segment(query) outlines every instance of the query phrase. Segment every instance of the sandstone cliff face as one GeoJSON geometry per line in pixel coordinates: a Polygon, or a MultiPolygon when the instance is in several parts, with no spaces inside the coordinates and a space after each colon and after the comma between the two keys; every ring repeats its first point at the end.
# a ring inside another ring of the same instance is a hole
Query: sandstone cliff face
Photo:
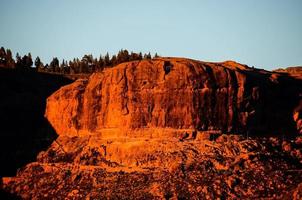
{"type": "Polygon", "coordinates": [[[221,63],[209,63],[177,58],[161,58],[157,59],[125,63],[101,73],[95,73],[87,79],[82,79],[61,88],[48,98],[45,115],[59,135],[47,150],[40,152],[36,162],[31,163],[20,169],[15,177],[3,177],[1,187],[6,191],[17,195],[25,199],[241,199],[301,199],[302,157],[302,136],[292,137],[286,134],[301,131],[302,121],[301,81],[285,74],[255,69],[230,61],[221,63]],[[225,134],[228,132],[245,132],[249,135],[225,134]],[[258,132],[262,137],[248,137],[258,132]],[[267,135],[274,134],[273,138],[267,135]]]}
{"type": "Polygon", "coordinates": [[[108,69],[101,73],[95,73],[87,79],[82,79],[62,88],[49,97],[47,101],[47,107],[45,115],[59,135],[74,135],[100,132],[105,129],[119,128],[123,131],[130,129],[142,128],[167,127],[177,129],[220,130],[224,132],[250,132],[282,134],[295,133],[297,125],[293,117],[295,107],[298,106],[301,90],[301,80],[297,80],[282,74],[268,72],[263,70],[253,69],[235,62],[230,61],[221,63],[210,63],[195,61],[187,59],[166,58],[132,62],[121,64],[114,68],[108,69]]]}

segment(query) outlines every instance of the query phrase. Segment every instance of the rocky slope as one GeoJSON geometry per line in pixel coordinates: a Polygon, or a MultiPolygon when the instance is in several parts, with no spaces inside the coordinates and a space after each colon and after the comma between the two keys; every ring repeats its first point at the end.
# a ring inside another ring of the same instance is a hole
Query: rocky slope
{"type": "Polygon", "coordinates": [[[61,88],[48,98],[45,115],[59,136],[46,151],[40,152],[36,161],[21,168],[15,177],[2,178],[2,188],[25,199],[203,199],[300,199],[302,191],[302,137],[298,135],[301,130],[301,81],[285,74],[265,71],[251,68],[232,61],[220,63],[210,63],[178,58],[158,58],[158,59],[124,63],[100,73],[95,73],[87,79],[81,79],[61,88]]]}
{"type": "Polygon", "coordinates": [[[182,142],[175,138],[163,139],[143,139],[125,138],[105,139],[95,136],[85,136],[77,137],[60,136],[58,140],[52,144],[48,150],[40,153],[36,162],[28,164],[18,172],[16,177],[3,179],[4,190],[20,195],[23,199],[248,199],[301,199],[302,161],[301,150],[302,144],[297,141],[292,142],[275,138],[247,139],[237,135],[221,135],[213,141],[204,136],[207,134],[201,134],[195,139],[186,139],[182,142]]]}

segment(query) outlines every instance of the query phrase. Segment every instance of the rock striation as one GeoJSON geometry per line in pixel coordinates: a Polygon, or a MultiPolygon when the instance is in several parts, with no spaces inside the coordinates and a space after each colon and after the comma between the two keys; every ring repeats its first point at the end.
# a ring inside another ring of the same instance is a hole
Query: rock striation
{"type": "Polygon", "coordinates": [[[295,108],[299,106],[302,85],[301,80],[290,77],[285,74],[256,69],[231,61],[216,63],[202,62],[188,59],[174,58],[159,58],[157,59],[124,63],[100,73],[95,73],[87,79],[81,79],[67,86],[63,87],[48,98],[46,111],[45,115],[59,135],[76,135],[96,133],[103,129],[119,128],[123,131],[141,128],[153,128],[157,127],[179,129],[218,130],[223,132],[281,134],[296,133],[300,117],[294,116],[295,108]]]}

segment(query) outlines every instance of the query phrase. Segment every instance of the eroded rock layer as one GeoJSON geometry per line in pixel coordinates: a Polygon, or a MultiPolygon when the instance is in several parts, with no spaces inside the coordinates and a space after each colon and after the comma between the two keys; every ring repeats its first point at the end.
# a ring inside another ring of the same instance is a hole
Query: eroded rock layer
{"type": "Polygon", "coordinates": [[[298,125],[293,116],[295,108],[298,106],[301,92],[301,80],[295,79],[284,74],[270,72],[251,68],[232,61],[220,63],[210,63],[195,61],[187,59],[166,58],[125,63],[101,73],[95,73],[88,79],[82,79],[60,89],[48,98],[46,116],[59,135],[74,135],[90,133],[97,133],[100,129],[119,128],[123,130],[139,128],[168,127],[177,129],[188,128],[202,130],[220,130],[224,132],[239,132],[284,134],[297,132],[298,125]]]}

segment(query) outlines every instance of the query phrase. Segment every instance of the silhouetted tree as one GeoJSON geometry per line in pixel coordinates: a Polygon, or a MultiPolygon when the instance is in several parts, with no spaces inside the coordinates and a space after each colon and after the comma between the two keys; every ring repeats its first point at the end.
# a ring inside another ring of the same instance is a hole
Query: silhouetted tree
{"type": "Polygon", "coordinates": [[[117,64],[124,62],[125,62],[129,61],[130,55],[129,57],[129,52],[127,50],[123,50],[123,49],[119,51],[117,57],[116,56],[117,62],[117,64]]]}
{"type": "Polygon", "coordinates": [[[74,60],[74,65],[75,73],[82,73],[82,71],[79,59],[77,58],[75,59],[74,60]]]}
{"type": "Polygon", "coordinates": [[[142,60],[142,54],[141,53],[137,54],[139,53],[135,53],[131,52],[129,59],[129,61],[142,60]]]}
{"type": "Polygon", "coordinates": [[[12,57],[12,53],[10,49],[5,50],[4,47],[1,47],[0,50],[0,66],[3,67],[10,68],[14,68],[15,66],[15,62],[13,58],[12,57]]]}
{"type": "Polygon", "coordinates": [[[17,69],[22,68],[22,60],[20,55],[18,54],[20,53],[16,53],[16,68],[19,68],[17,69]]]}
{"type": "Polygon", "coordinates": [[[143,59],[142,52],[140,52],[139,55],[139,60],[142,60],[143,59]]]}
{"type": "Polygon", "coordinates": [[[115,55],[113,55],[111,59],[111,62],[110,62],[112,66],[114,66],[120,63],[119,61],[118,63],[117,56],[115,55]]]}
{"type": "Polygon", "coordinates": [[[76,73],[74,65],[74,62],[70,61],[69,62],[69,74],[75,74],[76,73]]]}
{"type": "MultiPolygon", "coordinates": [[[[36,68],[36,71],[43,71],[65,74],[90,73],[97,71],[102,71],[106,67],[111,67],[119,64],[125,62],[146,59],[152,59],[150,52],[147,54],[142,54],[142,52],[136,53],[132,52],[129,54],[128,50],[121,49],[117,55],[113,55],[110,57],[108,51],[105,56],[100,55],[99,59],[95,58],[90,54],[84,55],[81,60],[75,58],[68,62],[64,60],[60,63],[57,57],[54,57],[50,63],[44,66],[40,58],[36,57],[34,64],[36,68]]],[[[9,49],[5,50],[3,46],[0,49],[0,66],[13,68],[15,67],[19,69],[31,69],[33,64],[32,57],[30,53],[21,57],[18,52],[16,55],[16,62],[12,57],[12,53],[9,49]]],[[[155,58],[158,57],[157,52],[154,56],[155,58]]]]}
{"type": "Polygon", "coordinates": [[[64,74],[68,74],[69,73],[69,69],[67,63],[68,62],[63,59],[62,63],[60,65],[60,73],[64,74]]]}
{"type": "Polygon", "coordinates": [[[151,53],[149,51],[149,53],[144,55],[144,59],[152,59],[151,53]]]}
{"type": "Polygon", "coordinates": [[[79,72],[77,73],[87,73],[88,71],[87,65],[83,62],[79,62],[79,72]]]}
{"type": "Polygon", "coordinates": [[[82,63],[83,62],[87,64],[92,64],[93,60],[93,56],[90,54],[88,55],[84,55],[82,59],[82,63]]]}
{"type": "Polygon", "coordinates": [[[32,67],[33,63],[31,53],[28,53],[25,64],[26,67],[32,67]]]}
{"type": "Polygon", "coordinates": [[[49,66],[49,71],[52,72],[59,72],[60,71],[59,66],[59,61],[57,57],[54,57],[50,63],[49,66]]]}
{"type": "Polygon", "coordinates": [[[43,64],[40,59],[38,55],[35,60],[35,63],[36,71],[41,72],[39,71],[43,71],[43,64]]]}
{"type": "Polygon", "coordinates": [[[6,52],[3,46],[2,48],[1,46],[0,51],[0,65],[3,66],[6,64],[6,52]]]}
{"type": "Polygon", "coordinates": [[[32,57],[30,53],[27,54],[29,55],[24,55],[21,60],[21,64],[19,64],[19,68],[20,67],[23,69],[30,69],[33,64],[32,57]]]}
{"type": "Polygon", "coordinates": [[[7,67],[11,68],[15,68],[15,60],[13,58],[12,53],[10,49],[7,49],[6,54],[6,63],[7,67]]]}
{"type": "Polygon", "coordinates": [[[94,68],[94,64],[95,66],[93,57],[90,53],[89,55],[84,55],[81,61],[82,62],[81,66],[82,64],[82,73],[92,73],[94,68]]]}
{"type": "Polygon", "coordinates": [[[102,56],[103,55],[100,55],[98,63],[100,64],[98,66],[100,67],[96,70],[103,70],[104,68],[104,60],[102,56]]]}
{"type": "Polygon", "coordinates": [[[104,67],[107,67],[111,65],[110,61],[110,57],[108,52],[107,52],[104,58],[104,67]]]}
{"type": "Polygon", "coordinates": [[[92,63],[89,68],[90,72],[91,73],[95,72],[99,67],[98,65],[99,65],[97,58],[94,58],[92,62],[92,63]]]}

